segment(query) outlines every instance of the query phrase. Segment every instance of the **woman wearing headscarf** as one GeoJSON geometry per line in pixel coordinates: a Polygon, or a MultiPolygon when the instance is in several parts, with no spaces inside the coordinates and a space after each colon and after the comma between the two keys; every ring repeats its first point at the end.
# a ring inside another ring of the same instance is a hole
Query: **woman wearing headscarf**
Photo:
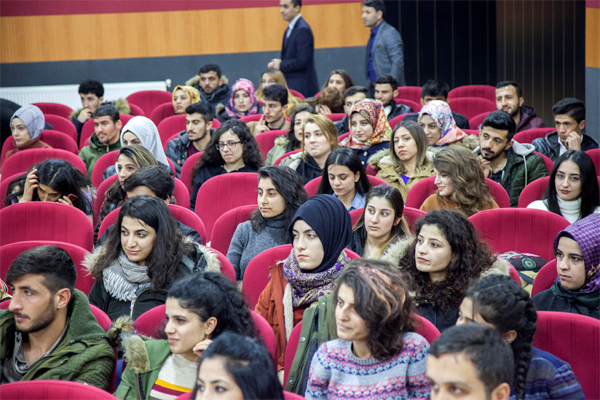
{"type": "Polygon", "coordinates": [[[355,104],[351,110],[350,119],[350,127],[351,131],[349,136],[340,142],[340,146],[344,147],[348,147],[354,150],[365,166],[369,158],[379,151],[388,147],[392,131],[385,114],[384,108],[382,104],[379,100],[365,99],[355,104]]]}
{"type": "Polygon", "coordinates": [[[468,135],[457,126],[448,103],[438,100],[429,101],[419,112],[418,122],[425,132],[430,150],[439,150],[439,148],[451,145],[461,145],[473,151],[479,144],[478,138],[474,135],[468,135]]]}
{"type": "Polygon", "coordinates": [[[186,111],[186,109],[189,105],[200,101],[200,95],[199,90],[191,86],[181,86],[179,85],[174,88],[172,98],[172,102],[175,114],[184,114],[186,111]]]}
{"type": "Polygon", "coordinates": [[[18,109],[13,115],[10,122],[11,130],[14,141],[14,148],[6,152],[5,160],[10,156],[15,153],[22,150],[37,148],[50,148],[52,147],[40,140],[40,136],[45,126],[45,120],[44,115],[40,109],[33,105],[27,105],[18,109]]]}
{"type": "Polygon", "coordinates": [[[223,108],[218,107],[216,111],[217,119],[222,122],[231,119],[239,119],[246,116],[257,114],[262,112],[262,109],[256,98],[254,88],[252,82],[246,79],[241,78],[233,85],[231,98],[228,101],[223,108]]]}
{"type": "Polygon", "coordinates": [[[532,298],[537,311],[554,311],[575,313],[600,319],[600,214],[591,214],[586,217],[570,225],[557,235],[554,242],[557,272],[558,277],[551,288],[541,292],[532,298]]]}
{"type": "Polygon", "coordinates": [[[287,342],[294,326],[301,321],[304,310],[316,301],[319,297],[333,292],[335,280],[350,261],[344,249],[350,242],[352,234],[351,217],[342,202],[330,195],[316,195],[311,198],[296,211],[289,228],[293,247],[291,253],[285,260],[274,265],[269,268],[271,279],[260,296],[255,311],[263,316],[270,324],[276,334],[278,354],[278,371],[283,369],[287,342]]]}

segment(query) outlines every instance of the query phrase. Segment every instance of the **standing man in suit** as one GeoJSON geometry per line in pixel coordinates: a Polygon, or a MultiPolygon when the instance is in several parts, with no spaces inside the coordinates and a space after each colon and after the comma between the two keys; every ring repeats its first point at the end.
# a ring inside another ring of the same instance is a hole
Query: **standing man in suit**
{"type": "Polygon", "coordinates": [[[284,35],[283,44],[281,54],[281,59],[272,59],[267,67],[281,70],[284,74],[289,88],[296,90],[308,97],[315,95],[319,90],[314,59],[314,40],[312,31],[310,27],[300,14],[300,9],[302,5],[302,0],[280,0],[280,11],[284,20],[288,22],[288,27],[284,35]]]}
{"type": "Polygon", "coordinates": [[[371,34],[367,45],[365,62],[367,70],[367,77],[370,83],[369,88],[372,97],[374,94],[374,88],[377,78],[386,75],[390,75],[394,77],[398,83],[398,86],[406,86],[404,68],[403,43],[400,35],[398,31],[384,20],[385,8],[383,0],[367,0],[362,2],[362,16],[365,26],[371,28],[371,34]]]}

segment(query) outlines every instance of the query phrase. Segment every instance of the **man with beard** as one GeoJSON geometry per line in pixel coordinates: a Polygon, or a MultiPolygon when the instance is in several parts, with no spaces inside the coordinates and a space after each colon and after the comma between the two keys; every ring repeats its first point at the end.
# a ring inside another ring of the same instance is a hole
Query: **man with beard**
{"type": "Polygon", "coordinates": [[[196,88],[200,91],[201,99],[206,101],[213,107],[217,107],[218,104],[225,105],[231,96],[231,90],[227,83],[227,78],[223,75],[220,67],[215,64],[205,64],[199,70],[199,75],[187,81],[186,85],[192,86],[196,88]]]}
{"type": "Polygon", "coordinates": [[[546,126],[544,121],[536,115],[535,108],[524,105],[524,100],[522,88],[517,82],[507,81],[502,81],[497,84],[495,93],[497,109],[506,112],[512,117],[516,124],[516,132],[520,132],[524,130],[536,128],[542,128],[546,126]]]}
{"type": "Polygon", "coordinates": [[[80,382],[107,390],[115,367],[115,354],[106,337],[106,333],[100,326],[91,311],[86,295],[74,288],[77,276],[75,265],[67,252],[57,246],[40,246],[21,253],[13,262],[6,275],[6,279],[13,293],[8,309],[0,311],[0,384],[19,381],[40,380],[59,380],[80,382]]]}
{"type": "Polygon", "coordinates": [[[212,107],[205,99],[187,106],[186,111],[186,130],[179,133],[177,138],[170,140],[165,151],[166,156],[171,159],[175,166],[177,178],[180,177],[182,166],[187,159],[194,154],[204,150],[210,141],[213,130],[212,126],[214,114],[212,107]]]}
{"type": "Polygon", "coordinates": [[[516,126],[515,122],[507,112],[497,110],[489,114],[483,121],[480,129],[479,140],[480,146],[473,151],[479,155],[484,172],[484,176],[493,180],[502,185],[509,195],[512,208],[518,205],[519,195],[526,185],[537,179],[548,175],[548,170],[542,157],[534,153],[535,149],[532,144],[522,144],[514,141],[513,137],[515,133],[516,126]]]}
{"type": "Polygon", "coordinates": [[[403,104],[399,104],[397,105],[394,99],[398,94],[398,84],[395,78],[390,75],[386,75],[377,78],[375,82],[375,89],[374,96],[376,100],[380,100],[384,106],[384,108],[388,121],[390,121],[397,116],[413,112],[412,108],[403,104]]]}

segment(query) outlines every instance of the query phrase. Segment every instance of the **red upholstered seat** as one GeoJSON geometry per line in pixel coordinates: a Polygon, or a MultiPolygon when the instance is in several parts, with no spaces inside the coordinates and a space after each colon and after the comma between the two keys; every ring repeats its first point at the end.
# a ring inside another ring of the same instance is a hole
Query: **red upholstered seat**
{"type": "Polygon", "coordinates": [[[152,110],[150,118],[154,123],[157,127],[160,123],[160,122],[169,117],[175,115],[175,113],[172,101],[168,101],[157,106],[152,110]]]}
{"type": "Polygon", "coordinates": [[[422,88],[419,86],[402,86],[397,88],[398,94],[396,98],[401,99],[405,99],[410,100],[419,104],[422,97],[422,88]]]}
{"type": "Polygon", "coordinates": [[[273,130],[269,131],[263,132],[255,136],[255,138],[263,160],[263,162],[266,160],[268,152],[274,147],[275,143],[275,139],[280,136],[286,136],[288,133],[288,131],[282,130],[273,130]]]}
{"type": "Polygon", "coordinates": [[[547,156],[536,151],[534,151],[534,154],[539,155],[543,160],[546,165],[549,174],[551,173],[554,167],[554,162],[548,157],[547,156]]]}
{"type": "Polygon", "coordinates": [[[396,105],[402,104],[412,108],[413,112],[418,112],[422,109],[422,105],[418,102],[413,101],[408,99],[400,98],[395,98],[396,105]]]}
{"type": "MultiPolygon", "coordinates": [[[[305,189],[309,198],[315,195],[320,184],[322,177],[317,177],[308,182],[305,186],[305,189]]],[[[372,187],[383,185],[387,185],[388,183],[381,179],[371,175],[367,175],[372,187]]]]}
{"type": "Polygon", "coordinates": [[[77,136],[78,136],[76,128],[70,120],[64,117],[58,115],[48,114],[44,114],[45,121],[53,127],[53,130],[62,132],[68,135],[72,138],[75,143],[77,143],[77,136]]]}
{"type": "MultiPolygon", "coordinates": [[[[80,152],[75,142],[68,134],[55,130],[43,130],[40,136],[40,140],[54,149],[64,150],[76,155],[80,152]]],[[[2,146],[2,150],[0,158],[0,165],[3,165],[4,161],[6,158],[6,153],[11,150],[15,149],[14,141],[11,135],[4,142],[2,146]]],[[[31,150],[44,150],[42,149],[28,149],[31,150]]]]}
{"type": "Polygon", "coordinates": [[[135,104],[131,103],[129,103],[129,106],[131,111],[130,115],[133,116],[146,116],[146,115],[143,109],[135,104]]]}
{"type": "Polygon", "coordinates": [[[379,171],[379,168],[375,168],[373,167],[369,164],[367,164],[366,168],[366,172],[367,174],[372,176],[376,176],[379,171]]]}
{"type": "Polygon", "coordinates": [[[340,121],[347,115],[344,113],[334,113],[332,114],[331,114],[325,115],[334,122],[340,121]]]}
{"type": "Polygon", "coordinates": [[[161,121],[157,126],[161,140],[162,145],[164,150],[167,143],[171,137],[180,132],[186,130],[186,114],[180,114],[168,117],[161,121]]]}
{"type": "Polygon", "coordinates": [[[360,208],[349,212],[351,219],[352,226],[354,227],[360,218],[364,211],[364,208],[360,208]]]}
{"type": "Polygon", "coordinates": [[[469,125],[471,129],[478,130],[479,126],[481,125],[483,121],[483,120],[491,113],[486,111],[473,117],[469,119],[469,125]]]}
{"type": "Polygon", "coordinates": [[[303,95],[299,92],[293,89],[289,89],[288,87],[288,91],[293,95],[296,97],[297,97],[302,100],[305,100],[305,96],[303,95]]]}
{"type": "Polygon", "coordinates": [[[94,227],[96,225],[102,205],[103,201],[104,201],[106,192],[114,182],[118,179],[118,175],[114,175],[101,182],[100,186],[97,186],[96,197],[93,201],[93,213],[94,227]]]}
{"type": "MultiPolygon", "coordinates": [[[[94,129],[93,118],[91,118],[85,122],[82,128],[79,140],[79,148],[81,149],[89,144],[89,139],[92,135],[94,133],[94,129]]],[[[133,118],[133,115],[120,114],[120,120],[122,123],[122,128],[126,125],[129,120],[133,118]]]]}
{"type": "Polygon", "coordinates": [[[532,143],[534,139],[546,137],[545,136],[549,133],[556,131],[556,128],[534,128],[532,129],[524,130],[515,134],[513,138],[516,142],[521,143],[532,143]]]}
{"type": "Polygon", "coordinates": [[[74,110],[64,104],[56,103],[31,103],[36,106],[41,110],[44,115],[48,115],[48,114],[60,116],[68,120],[70,115],[74,110]]]}
{"type": "Polygon", "coordinates": [[[585,152],[591,157],[595,167],[597,175],[600,176],[600,149],[592,149],[585,152]]]}
{"type": "Polygon", "coordinates": [[[84,163],[77,155],[72,152],[60,149],[46,149],[30,149],[17,152],[7,159],[2,168],[2,173],[0,180],[3,180],[10,176],[28,171],[34,164],[39,163],[48,159],[61,159],[69,162],[82,173],[87,176],[87,171],[84,163]]]}
{"type": "Polygon", "coordinates": [[[216,220],[211,238],[211,248],[219,251],[224,254],[227,254],[233,235],[238,225],[239,224],[248,221],[253,210],[257,209],[257,204],[240,206],[226,212],[216,220]]]}
{"type": "Polygon", "coordinates": [[[94,186],[97,188],[99,187],[103,180],[103,175],[106,169],[107,168],[116,164],[117,160],[118,160],[119,150],[115,150],[101,156],[96,162],[93,167],[91,180],[94,186]]]}
{"type": "Polygon", "coordinates": [[[209,249],[217,255],[217,258],[221,265],[221,273],[228,278],[235,284],[237,284],[235,269],[233,267],[231,263],[224,254],[214,249],[209,249]]]}
{"type": "Polygon", "coordinates": [[[564,361],[569,363],[583,389],[586,399],[600,399],[600,349],[600,320],[578,314],[557,312],[538,311],[537,315],[536,330],[533,340],[532,345],[542,350],[550,353],[564,361]]]}
{"type": "Polygon", "coordinates": [[[172,95],[169,91],[151,90],[147,90],[145,91],[140,91],[133,93],[126,98],[129,103],[133,103],[139,107],[143,110],[146,116],[150,116],[155,108],[159,105],[168,102],[172,102],[172,95]]]}
{"type": "Polygon", "coordinates": [[[403,121],[404,117],[409,114],[402,114],[396,117],[395,117],[391,120],[389,122],[390,127],[393,129],[397,126],[396,125],[403,121]]]}
{"type": "Polygon", "coordinates": [[[550,261],[540,269],[534,279],[531,296],[533,297],[540,292],[551,288],[558,276],[557,271],[556,258],[550,261]]]}
{"type": "Polygon", "coordinates": [[[178,205],[187,209],[190,209],[190,195],[189,191],[183,182],[179,178],[175,178],[175,185],[174,194],[173,194],[178,205]]]}
{"type": "Polygon", "coordinates": [[[286,153],[277,159],[273,164],[274,165],[280,165],[283,159],[297,153],[301,152],[301,150],[294,150],[287,153],[286,153]]]}
{"type": "Polygon", "coordinates": [[[343,134],[339,136],[338,137],[338,142],[340,142],[340,143],[349,136],[351,132],[348,132],[343,134]]]}
{"type": "Polygon", "coordinates": [[[486,99],[495,103],[495,91],[497,89],[493,86],[487,85],[466,85],[452,89],[448,94],[448,98],[451,99],[467,97],[477,97],[481,98],[486,99]]]}
{"type": "Polygon", "coordinates": [[[463,115],[469,119],[474,117],[485,112],[491,112],[496,110],[496,105],[494,101],[488,100],[484,98],[478,97],[458,97],[458,98],[449,99],[448,103],[452,111],[459,113],[463,115]]]}
{"type": "MultiPolygon", "coordinates": [[[[541,200],[545,193],[547,189],[548,184],[550,177],[542,177],[532,182],[524,188],[519,197],[518,208],[526,208],[528,205],[537,200],[541,200]]],[[[598,183],[600,186],[600,177],[598,177],[598,183]]]]}
{"type": "Polygon", "coordinates": [[[197,153],[196,153],[191,156],[187,158],[182,167],[179,179],[183,182],[190,193],[193,188],[193,179],[192,174],[194,167],[204,152],[202,151],[197,153]]]}
{"type": "Polygon", "coordinates": [[[25,381],[10,383],[2,385],[2,400],[27,400],[34,399],[57,400],[78,400],[82,399],[91,400],[117,400],[117,398],[108,392],[90,385],[77,382],[48,380],[35,380],[31,381],[25,381]]]}
{"type": "Polygon", "coordinates": [[[504,208],[480,211],[469,218],[478,232],[480,239],[486,242],[493,251],[499,254],[512,251],[535,254],[540,256],[546,260],[550,260],[554,258],[553,242],[558,232],[566,228],[570,224],[567,220],[556,214],[541,210],[517,208],[504,208]]]}
{"type": "Polygon", "coordinates": [[[254,115],[245,116],[240,118],[241,121],[247,124],[248,122],[259,121],[263,114],[252,114],[254,115]]]}

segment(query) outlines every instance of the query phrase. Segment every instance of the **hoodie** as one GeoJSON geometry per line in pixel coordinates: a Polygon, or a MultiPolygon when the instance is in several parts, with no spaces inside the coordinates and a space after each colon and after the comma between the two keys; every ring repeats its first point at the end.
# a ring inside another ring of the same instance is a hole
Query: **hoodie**
{"type": "Polygon", "coordinates": [[[535,109],[532,107],[523,105],[520,109],[520,114],[521,118],[519,123],[516,128],[516,132],[520,132],[524,130],[537,128],[541,128],[546,127],[544,120],[538,117],[537,117],[535,109]]]}
{"type": "Polygon", "coordinates": [[[118,141],[113,144],[107,145],[100,143],[100,142],[95,132],[90,138],[89,145],[82,148],[78,156],[81,158],[86,166],[88,178],[91,179],[92,175],[93,168],[95,164],[101,156],[108,153],[112,151],[121,149],[121,143],[122,142],[118,141]]]}

